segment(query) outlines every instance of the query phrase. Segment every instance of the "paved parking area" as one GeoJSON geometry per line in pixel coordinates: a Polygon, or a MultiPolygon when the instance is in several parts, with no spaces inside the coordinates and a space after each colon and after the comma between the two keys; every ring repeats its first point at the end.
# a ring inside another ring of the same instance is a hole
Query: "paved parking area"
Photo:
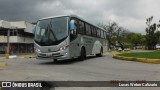
{"type": "MultiPolygon", "coordinates": [[[[4,67],[0,67],[0,80],[9,81],[40,81],[38,80],[45,81],[100,81],[121,80],[126,80],[124,81],[131,80],[144,80],[155,81],[160,80],[160,65],[156,64],[149,64],[137,62],[127,61],[117,60],[112,58],[112,55],[105,55],[102,57],[98,57],[92,56],[83,61],[74,60],[70,60],[60,61],[59,63],[55,64],[52,60],[48,61],[48,60],[45,61],[37,60],[34,58],[24,58],[10,59],[8,60],[4,59],[0,61],[4,61],[9,65],[4,67]]],[[[72,88],[68,88],[58,87],[57,90],[127,90],[130,88],[111,88],[107,87],[101,88],[72,88]]],[[[151,88],[150,89],[146,88],[132,88],[130,89],[137,90],[150,90],[151,88]]],[[[159,88],[156,88],[152,90],[159,90],[159,88]]]]}

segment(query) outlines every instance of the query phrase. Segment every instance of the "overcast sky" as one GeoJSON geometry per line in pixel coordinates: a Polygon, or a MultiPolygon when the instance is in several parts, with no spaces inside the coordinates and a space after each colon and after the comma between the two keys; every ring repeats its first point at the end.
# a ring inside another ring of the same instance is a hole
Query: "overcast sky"
{"type": "Polygon", "coordinates": [[[119,25],[124,27],[128,29],[133,32],[143,33],[144,34],[145,32],[146,24],[146,18],[151,17],[149,16],[154,16],[154,22],[158,22],[160,18],[160,0],[0,0],[0,19],[11,21],[20,20],[24,20],[32,22],[33,21],[37,21],[38,19],[50,16],[64,15],[67,14],[75,14],[90,22],[94,24],[101,23],[106,23],[109,21],[115,21],[119,23],[119,25]]]}

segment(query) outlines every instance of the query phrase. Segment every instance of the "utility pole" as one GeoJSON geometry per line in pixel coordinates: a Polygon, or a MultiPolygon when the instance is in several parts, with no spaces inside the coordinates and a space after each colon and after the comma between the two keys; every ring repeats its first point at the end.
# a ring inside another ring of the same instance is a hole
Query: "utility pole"
{"type": "Polygon", "coordinates": [[[10,45],[9,40],[10,34],[10,30],[8,28],[7,33],[7,49],[6,58],[9,59],[9,49],[10,45]]]}

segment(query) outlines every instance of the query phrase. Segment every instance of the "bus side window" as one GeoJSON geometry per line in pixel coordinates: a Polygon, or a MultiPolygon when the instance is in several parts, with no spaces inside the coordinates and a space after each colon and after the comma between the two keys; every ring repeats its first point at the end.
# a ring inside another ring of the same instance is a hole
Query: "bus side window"
{"type": "Polygon", "coordinates": [[[106,33],[106,37],[104,38],[108,39],[107,36],[107,32],[104,33],[106,33]]]}
{"type": "Polygon", "coordinates": [[[97,30],[97,37],[100,37],[100,31],[97,27],[96,30],[97,28],[96,32],[97,30]]]}
{"type": "Polygon", "coordinates": [[[104,37],[106,40],[106,32],[104,32],[104,37]]]}
{"type": "Polygon", "coordinates": [[[79,21],[79,31],[77,31],[81,34],[85,34],[84,23],[85,22],[79,21]]]}
{"type": "Polygon", "coordinates": [[[94,36],[97,37],[97,32],[95,27],[93,28],[94,32],[94,36]]]}
{"type": "Polygon", "coordinates": [[[93,36],[92,26],[90,26],[90,35],[93,36]]]}
{"type": "Polygon", "coordinates": [[[105,36],[105,32],[103,32],[104,36],[104,39],[106,39],[105,36]]]}
{"type": "Polygon", "coordinates": [[[99,38],[101,38],[101,30],[99,29],[98,28],[99,32],[99,38]]]}
{"type": "Polygon", "coordinates": [[[85,24],[86,30],[86,35],[91,35],[91,31],[90,26],[91,25],[85,24]]]}
{"type": "Polygon", "coordinates": [[[95,36],[94,33],[94,29],[92,25],[90,28],[91,32],[91,36],[95,37],[93,36],[95,36]]]}
{"type": "Polygon", "coordinates": [[[104,38],[104,34],[102,33],[105,31],[101,30],[101,38],[104,38]]]}

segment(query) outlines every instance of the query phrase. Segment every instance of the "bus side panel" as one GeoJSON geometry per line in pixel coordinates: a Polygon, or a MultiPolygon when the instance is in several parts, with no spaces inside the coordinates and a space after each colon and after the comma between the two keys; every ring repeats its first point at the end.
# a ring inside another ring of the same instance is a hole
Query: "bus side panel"
{"type": "Polygon", "coordinates": [[[107,40],[103,40],[102,42],[103,46],[102,44],[103,48],[103,52],[107,52],[108,50],[108,41],[107,40]]]}
{"type": "Polygon", "coordinates": [[[91,50],[92,50],[92,54],[96,54],[100,53],[101,47],[103,48],[103,52],[107,52],[108,50],[108,41],[100,38],[94,38],[93,47],[91,50]]]}
{"type": "Polygon", "coordinates": [[[108,46],[107,42],[108,44],[107,40],[95,37],[93,37],[84,35],[80,38],[82,39],[81,42],[82,40],[81,44],[83,44],[86,50],[86,55],[95,54],[96,54],[100,53],[101,47],[103,48],[103,52],[109,51],[108,50],[108,46]]]}
{"type": "Polygon", "coordinates": [[[93,49],[92,53],[95,54],[99,53],[100,51],[101,46],[102,46],[100,42],[101,41],[96,39],[93,44],[93,48],[92,51],[93,49]]]}
{"type": "Polygon", "coordinates": [[[79,34],[76,39],[70,42],[70,57],[73,57],[71,58],[76,57],[80,56],[80,50],[81,42],[80,44],[81,40],[81,36],[79,34]]]}
{"type": "Polygon", "coordinates": [[[84,35],[83,34],[82,40],[83,38],[82,42],[83,40],[83,44],[86,50],[86,55],[88,55],[92,54],[93,45],[94,43],[93,44],[94,40],[93,37],[88,36],[84,35]]]}

